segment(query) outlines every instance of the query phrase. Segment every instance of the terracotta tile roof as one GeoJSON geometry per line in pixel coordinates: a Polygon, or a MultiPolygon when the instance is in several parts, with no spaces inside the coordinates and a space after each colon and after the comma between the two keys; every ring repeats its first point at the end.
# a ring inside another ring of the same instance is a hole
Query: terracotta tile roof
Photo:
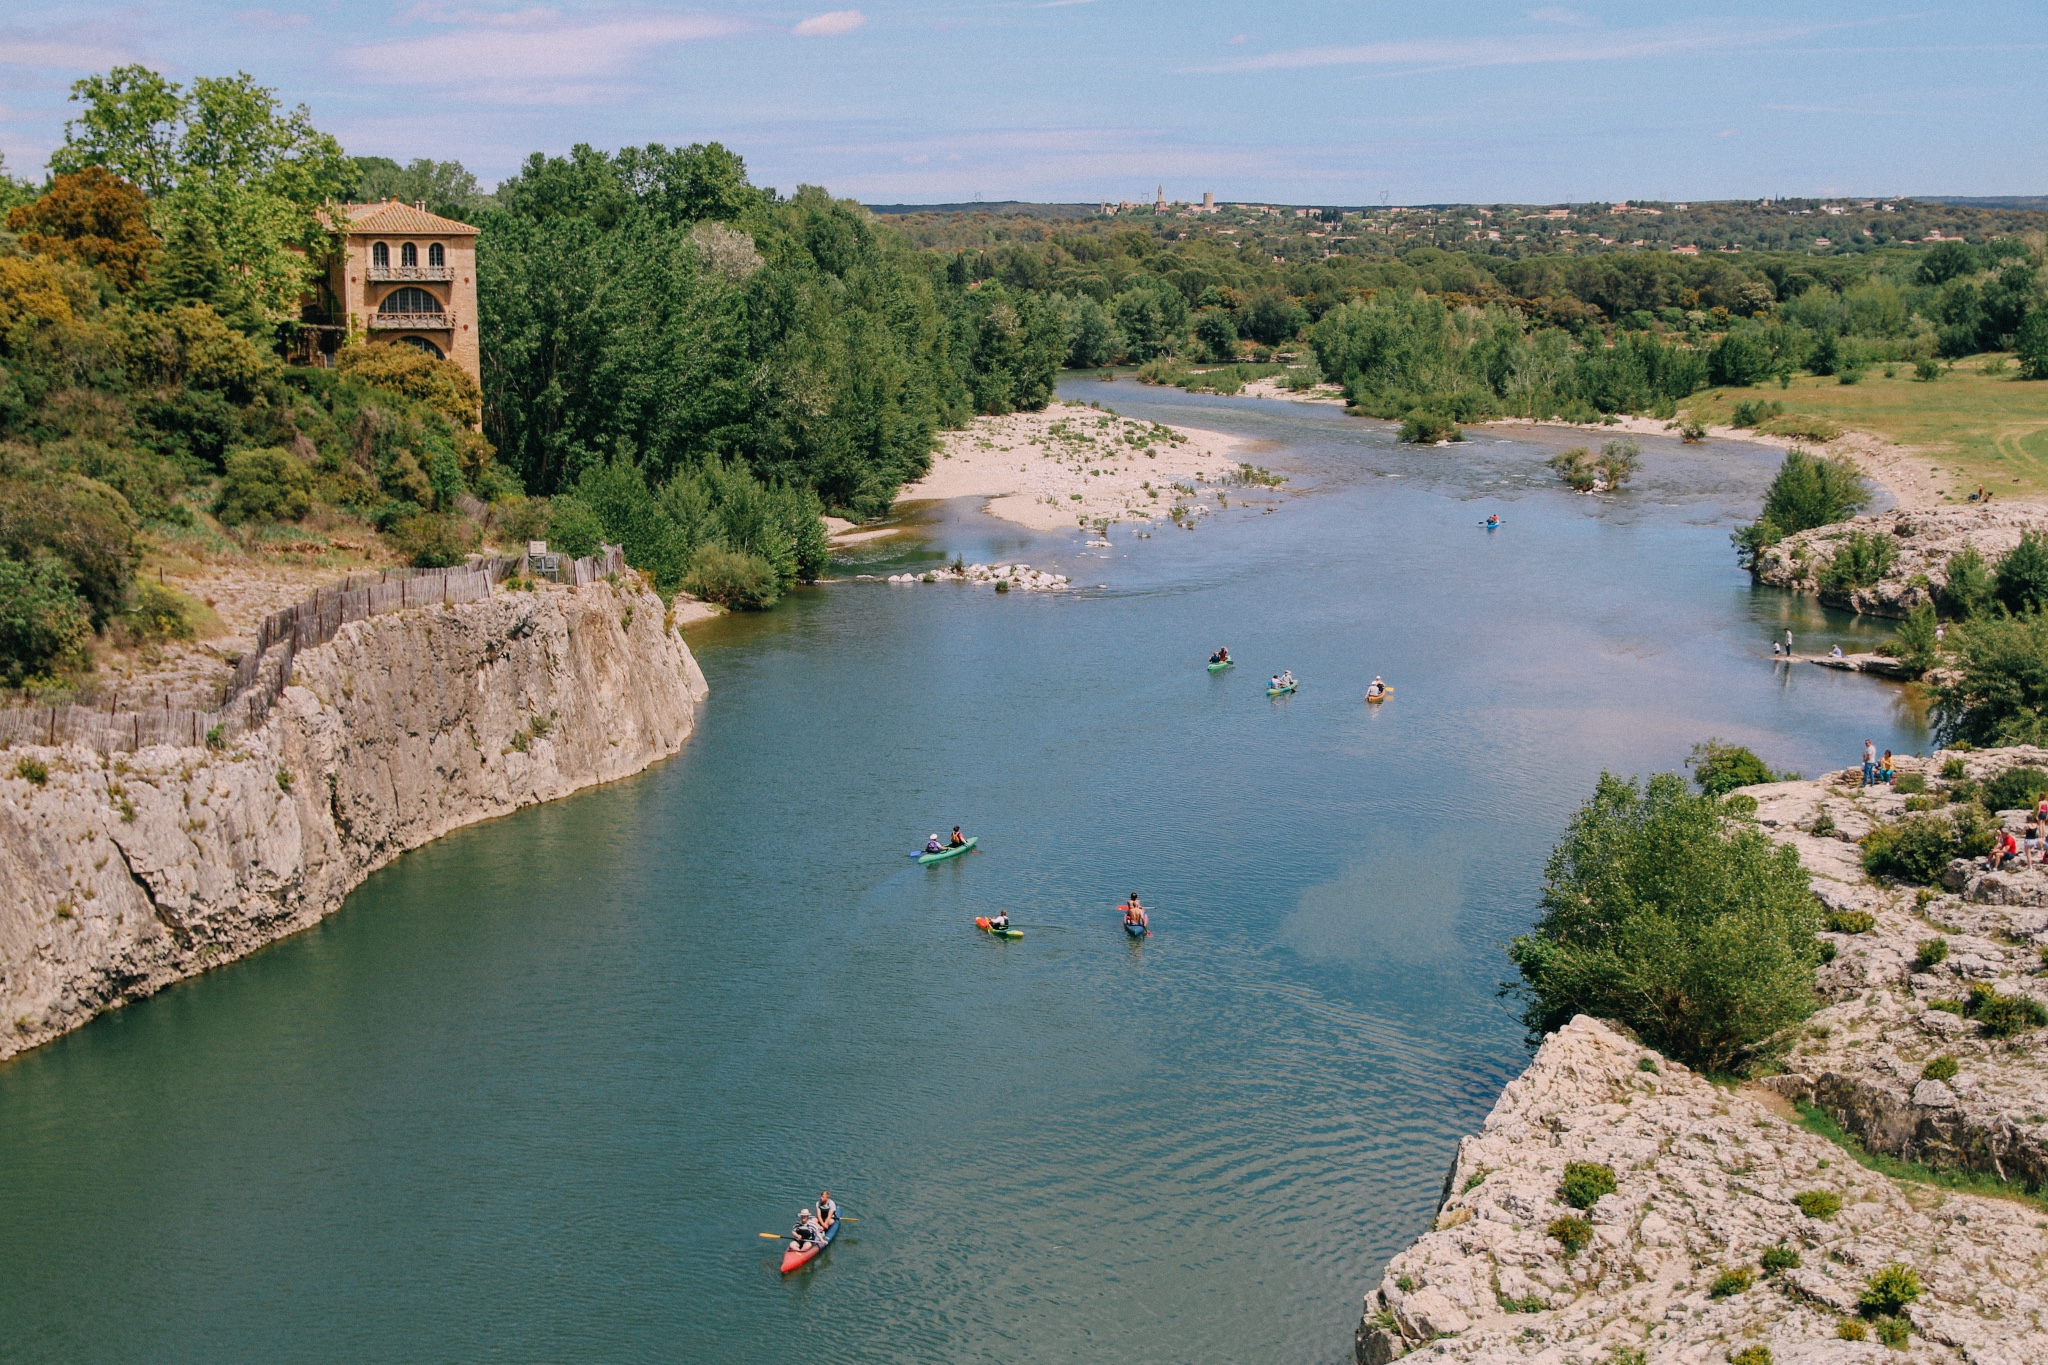
{"type": "Polygon", "coordinates": [[[351,224],[347,230],[353,233],[475,235],[480,231],[476,227],[420,210],[400,201],[388,200],[380,203],[343,205],[342,210],[351,224]]]}

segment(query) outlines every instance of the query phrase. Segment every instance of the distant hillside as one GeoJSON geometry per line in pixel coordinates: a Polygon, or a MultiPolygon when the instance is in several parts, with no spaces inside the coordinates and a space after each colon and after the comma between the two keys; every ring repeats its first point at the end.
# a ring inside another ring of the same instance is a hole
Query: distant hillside
{"type": "Polygon", "coordinates": [[[919,214],[984,214],[1037,219],[1060,219],[1090,216],[1099,212],[1099,204],[1043,204],[1018,201],[968,202],[967,203],[864,205],[877,215],[900,216],[919,214]]]}
{"type": "Polygon", "coordinates": [[[1915,197],[1923,201],[1973,208],[2048,212],[2048,195],[1976,197],[1928,195],[1915,197]]]}

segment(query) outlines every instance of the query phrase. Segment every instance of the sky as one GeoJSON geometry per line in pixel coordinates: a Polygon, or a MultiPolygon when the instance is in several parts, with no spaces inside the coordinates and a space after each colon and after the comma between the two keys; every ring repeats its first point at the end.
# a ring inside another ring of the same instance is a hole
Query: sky
{"type": "Polygon", "coordinates": [[[814,183],[870,203],[1149,200],[1162,183],[1169,198],[1344,205],[1931,194],[2048,194],[2048,2],[2000,0],[1923,9],[1881,0],[1652,0],[1539,7],[1487,1],[1019,0],[1015,3],[859,3],[859,8],[499,0],[173,0],[139,4],[17,1],[0,10],[0,150],[14,175],[36,178],[62,136],[71,81],[117,64],[142,63],[178,79],[247,71],[360,154],[461,160],[487,184],[513,172],[530,151],[718,140],[745,156],[754,182],[784,190],[814,183]]]}

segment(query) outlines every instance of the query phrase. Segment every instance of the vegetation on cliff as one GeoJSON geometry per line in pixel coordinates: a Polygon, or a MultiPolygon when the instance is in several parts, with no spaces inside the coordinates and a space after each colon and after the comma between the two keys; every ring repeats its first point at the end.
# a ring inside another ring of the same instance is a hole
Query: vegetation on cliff
{"type": "Polygon", "coordinates": [[[1603,773],[1592,798],[1578,811],[1547,865],[1541,917],[1532,932],[1511,941],[1509,954],[1521,973],[1527,1027],[1539,1037],[1581,1013],[1620,1021],[1661,1051],[1707,1072],[1727,1072],[1755,1060],[1817,1006],[1812,977],[1820,955],[1814,936],[1821,926],[1808,878],[1794,850],[1774,844],[1720,796],[1692,793],[1682,776],[1666,773],[1641,785],[1603,773]]]}

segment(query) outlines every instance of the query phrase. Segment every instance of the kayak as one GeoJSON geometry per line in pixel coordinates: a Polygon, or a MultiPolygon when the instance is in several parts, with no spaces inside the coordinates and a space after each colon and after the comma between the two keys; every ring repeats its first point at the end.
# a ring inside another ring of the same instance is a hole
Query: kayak
{"type": "Polygon", "coordinates": [[[1228,660],[1220,662],[1211,662],[1207,664],[1207,670],[1212,673],[1216,673],[1234,665],[1235,660],[1228,660]]]}
{"type": "Polygon", "coordinates": [[[1267,693],[1269,697],[1293,693],[1298,686],[1298,682],[1288,684],[1278,688],[1268,686],[1267,693]]]}
{"type": "Polygon", "coordinates": [[[1388,686],[1378,695],[1367,694],[1363,699],[1370,704],[1378,704],[1389,698],[1394,692],[1394,687],[1388,686]]]}
{"type": "Polygon", "coordinates": [[[843,1214],[826,1229],[820,1241],[803,1250],[792,1250],[785,1244],[780,1273],[786,1275],[816,1259],[833,1241],[844,1221],[843,1214]]]}
{"type": "Polygon", "coordinates": [[[925,852],[916,856],[920,864],[929,864],[955,857],[974,849],[978,841],[978,837],[968,837],[964,843],[957,847],[950,847],[936,853],[925,852]]]}
{"type": "Polygon", "coordinates": [[[1021,939],[1024,935],[1022,930],[1013,927],[1000,929],[992,927],[991,920],[987,917],[977,917],[975,923],[979,929],[995,937],[1010,939],[1021,939]]]}
{"type": "Polygon", "coordinates": [[[1128,936],[1134,939],[1142,939],[1149,936],[1149,931],[1144,925],[1125,921],[1123,927],[1128,936]]]}

